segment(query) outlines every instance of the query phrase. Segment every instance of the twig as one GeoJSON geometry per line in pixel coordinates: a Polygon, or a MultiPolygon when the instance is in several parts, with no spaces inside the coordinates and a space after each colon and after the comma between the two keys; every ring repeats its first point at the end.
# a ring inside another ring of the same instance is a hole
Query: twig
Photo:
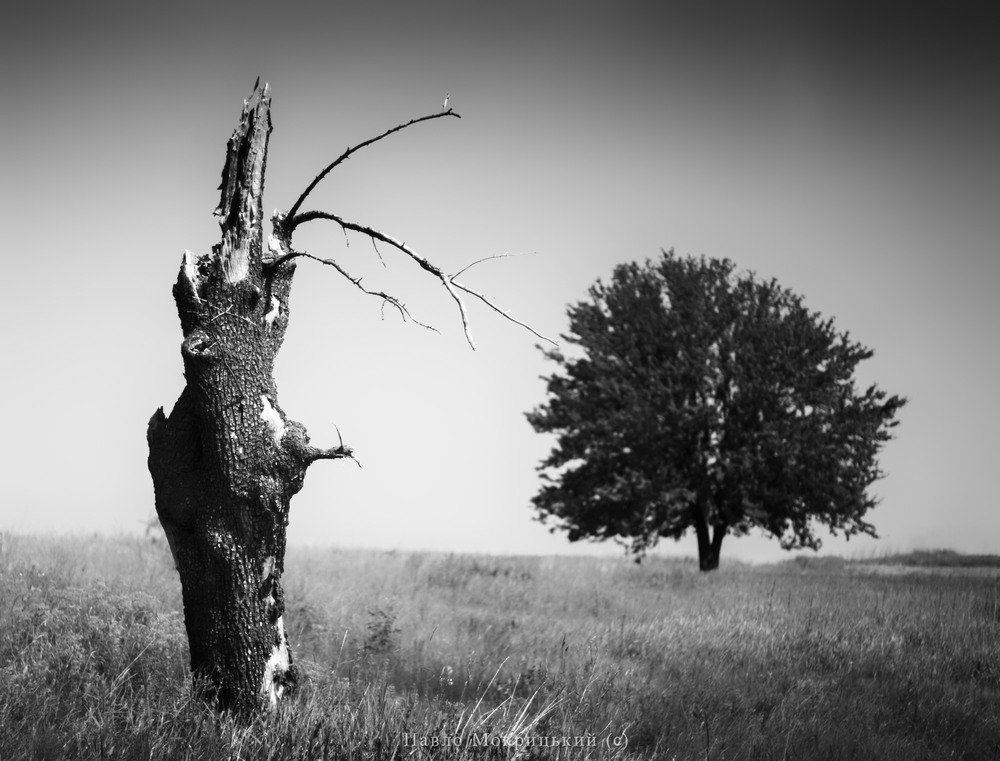
{"type": "Polygon", "coordinates": [[[497,255],[488,256],[472,262],[451,276],[452,280],[473,267],[483,262],[495,259],[507,258],[513,256],[518,256],[524,254],[510,254],[508,251],[497,255]]]}
{"type": "Polygon", "coordinates": [[[338,434],[339,446],[334,450],[343,454],[339,455],[353,460],[359,468],[363,468],[361,462],[354,456],[353,449],[344,446],[343,439],[339,427],[334,424],[335,429],[338,434]]]}
{"type": "MultiPolygon", "coordinates": [[[[383,269],[387,267],[380,251],[377,246],[376,240],[374,238],[370,238],[371,242],[376,253],[378,255],[379,259],[383,266],[383,269]]],[[[347,231],[348,230],[344,229],[345,239],[347,236],[347,231]]]]}
{"type": "Polygon", "coordinates": [[[394,127],[377,136],[349,148],[321,172],[317,176],[303,192],[289,211],[285,219],[285,231],[290,234],[302,220],[296,216],[298,210],[307,197],[316,186],[323,179],[335,168],[361,149],[406,128],[418,123],[447,116],[453,116],[458,119],[462,117],[450,108],[440,112],[419,117],[394,127]]]}
{"type": "Polygon", "coordinates": [[[365,288],[362,284],[362,278],[356,278],[352,276],[340,265],[332,259],[326,259],[304,252],[292,252],[282,256],[269,265],[272,273],[276,271],[284,263],[298,257],[306,258],[332,267],[365,294],[379,297],[383,299],[383,304],[388,303],[396,308],[404,321],[408,319],[421,327],[436,332],[440,332],[435,328],[413,318],[404,304],[394,297],[382,291],[372,291],[365,288]]]}
{"type": "Polygon", "coordinates": [[[208,320],[207,323],[211,323],[224,316],[233,317],[244,321],[252,325],[256,325],[253,321],[241,315],[235,314],[231,312],[231,310],[235,304],[231,304],[225,308],[227,309],[221,311],[213,317],[208,320]]]}
{"type": "MultiPolygon", "coordinates": [[[[465,305],[446,274],[439,268],[407,246],[404,241],[400,241],[372,228],[347,221],[336,215],[330,213],[318,211],[311,211],[298,215],[297,219],[301,222],[323,219],[337,222],[342,228],[356,231],[369,236],[374,240],[379,240],[393,246],[407,255],[417,263],[421,268],[437,277],[448,291],[459,308],[466,337],[471,347],[475,350],[476,346],[472,334],[465,305]]],[[[280,258],[275,264],[281,261],[280,258]]]]}
{"type": "MultiPolygon", "coordinates": [[[[352,230],[369,236],[373,241],[378,240],[391,245],[407,255],[423,269],[438,278],[459,308],[467,341],[474,350],[476,349],[465,304],[458,292],[460,290],[476,297],[506,319],[524,328],[537,337],[558,346],[557,342],[539,333],[525,323],[518,320],[497,306],[482,294],[454,280],[457,275],[448,275],[435,265],[417,253],[405,243],[370,227],[347,221],[332,213],[317,211],[311,211],[298,215],[300,222],[322,219],[337,222],[344,230],[352,230]]],[[[463,268],[458,274],[481,262],[494,258],[503,258],[506,254],[483,258],[463,268]]],[[[291,254],[276,260],[275,266],[296,254],[291,254]]]]}
{"type": "Polygon", "coordinates": [[[479,299],[485,304],[506,319],[522,327],[530,332],[537,337],[555,346],[558,346],[558,342],[546,336],[541,334],[529,325],[511,316],[509,312],[501,309],[495,304],[482,294],[463,285],[453,279],[458,275],[449,277],[450,282],[459,289],[479,299]]]}

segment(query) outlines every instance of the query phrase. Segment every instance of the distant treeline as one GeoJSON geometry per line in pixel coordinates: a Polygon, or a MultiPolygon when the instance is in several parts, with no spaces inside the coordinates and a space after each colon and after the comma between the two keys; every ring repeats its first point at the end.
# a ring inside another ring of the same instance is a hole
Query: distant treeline
{"type": "Polygon", "coordinates": [[[920,566],[931,567],[1000,567],[1000,555],[984,554],[965,554],[950,550],[939,549],[935,550],[919,550],[907,553],[895,554],[870,559],[863,562],[891,565],[920,566]]]}

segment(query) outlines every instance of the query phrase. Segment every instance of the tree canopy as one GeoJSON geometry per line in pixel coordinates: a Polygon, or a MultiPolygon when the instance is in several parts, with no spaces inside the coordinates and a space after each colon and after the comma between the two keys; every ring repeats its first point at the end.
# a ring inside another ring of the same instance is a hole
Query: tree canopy
{"type": "Polygon", "coordinates": [[[589,299],[568,307],[569,333],[561,337],[575,357],[556,348],[542,351],[561,371],[546,378],[548,398],[526,417],[537,432],[557,435],[555,447],[539,466],[543,486],[532,501],[539,519],[567,532],[570,541],[612,539],[623,543],[639,559],[663,537],[679,539],[691,528],[696,532],[701,570],[717,568],[723,537],[760,529],[779,539],[784,549],[820,548],[817,526],[824,525],[833,533],[877,535],[865,517],[876,502],[868,488],[883,475],[876,461],[906,400],[873,386],[858,391],[854,378],[856,366],[874,353],[835,329],[833,321],[807,309],[801,296],[750,273],[738,273],[733,261],[679,256],[666,250],[658,260],[618,265],[608,285],[599,281],[589,289],[589,299]]]}

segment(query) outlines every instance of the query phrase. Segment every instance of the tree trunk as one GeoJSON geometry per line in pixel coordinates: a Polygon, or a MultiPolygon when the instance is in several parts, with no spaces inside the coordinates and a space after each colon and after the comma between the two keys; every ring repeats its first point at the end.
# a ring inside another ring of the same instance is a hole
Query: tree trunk
{"type": "Polygon", "coordinates": [[[266,85],[255,90],[228,145],[218,216],[223,238],[209,254],[198,257],[186,251],[173,291],[184,337],[181,347],[186,385],[168,418],[160,407],[149,421],[147,436],[156,508],[181,579],[192,674],[207,696],[219,709],[246,713],[275,703],[296,678],[285,631],[282,577],[290,497],[301,489],[306,469],[315,459],[351,456],[345,447],[323,451],[310,446],[303,426],[287,418],[278,405],[272,367],[287,326],[289,290],[295,267],[292,261],[275,262],[291,250],[278,224],[265,249],[262,231],[262,194],[270,123],[270,95],[266,85]]]}
{"type": "Polygon", "coordinates": [[[335,261],[292,250],[292,235],[298,224],[323,219],[396,248],[441,282],[459,308],[468,342],[475,348],[461,291],[476,297],[508,320],[551,342],[528,325],[515,319],[481,293],[465,286],[394,237],[323,211],[296,212],[321,179],[359,150],[415,124],[458,115],[449,107],[401,124],[346,150],[314,179],[287,213],[275,211],[266,247],[262,231],[264,174],[271,123],[269,89],[256,87],[228,144],[217,210],[223,240],[202,257],[186,251],[173,290],[184,338],[181,347],[186,385],[168,418],[160,407],[150,419],[147,434],[156,508],[180,576],[193,677],[208,699],[221,709],[249,713],[264,705],[274,706],[296,679],[285,631],[282,577],[290,498],[301,489],[307,467],[316,460],[353,457],[344,445],[322,450],[311,445],[303,425],[287,418],[278,405],[272,368],[288,324],[288,300],[297,257],[304,257],[334,267],[358,289],[395,307],[404,319],[410,318],[405,306],[390,294],[367,290],[335,261]]]}
{"type": "Polygon", "coordinates": [[[722,543],[728,528],[723,524],[715,524],[710,527],[707,515],[707,506],[699,504],[696,508],[694,521],[699,553],[699,567],[702,572],[718,570],[722,543]]]}

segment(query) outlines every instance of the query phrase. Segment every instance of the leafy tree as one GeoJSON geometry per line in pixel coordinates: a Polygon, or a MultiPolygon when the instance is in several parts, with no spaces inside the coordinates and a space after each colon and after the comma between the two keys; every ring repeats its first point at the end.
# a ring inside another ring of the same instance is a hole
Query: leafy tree
{"type": "Polygon", "coordinates": [[[547,378],[548,399],[526,417],[537,432],[556,434],[556,445],[539,467],[543,485],[533,500],[540,521],[555,520],[571,541],[612,539],[621,542],[639,559],[663,537],[678,539],[694,528],[702,571],[717,569],[724,536],[744,536],[755,526],[780,539],[783,548],[820,548],[816,525],[826,525],[833,533],[877,535],[864,516],[877,503],[868,490],[883,475],[875,461],[905,400],[872,386],[857,391],[853,378],[856,366],[874,353],[835,330],[832,321],[806,309],[800,296],[751,274],[738,274],[731,260],[680,257],[670,251],[654,262],[618,265],[609,285],[598,281],[589,291],[589,299],[569,307],[570,332],[562,340],[580,350],[572,357],[555,348],[544,352],[562,371],[547,378]]]}
{"type": "Polygon", "coordinates": [[[299,211],[312,189],[333,170],[359,150],[417,123],[459,115],[445,105],[438,111],[402,124],[346,150],[312,181],[288,211],[275,211],[266,243],[263,234],[263,185],[271,124],[269,87],[258,82],[229,143],[222,176],[221,199],[216,212],[223,240],[201,257],[186,251],[173,290],[184,337],[181,348],[187,384],[168,416],[161,406],[149,420],[147,435],[156,509],[180,576],[193,676],[207,698],[219,708],[249,715],[265,704],[274,707],[295,683],[297,672],[286,636],[282,579],[290,500],[302,487],[307,468],[318,460],[352,458],[352,449],[342,444],[324,450],[312,445],[303,425],[287,417],[279,405],[272,369],[289,321],[289,298],[298,258],[332,266],[356,287],[394,307],[404,319],[410,316],[405,306],[391,295],[368,290],[333,259],[323,259],[294,249],[293,233],[302,224],[324,219],[396,250],[440,282],[458,307],[468,341],[474,347],[462,294],[472,295],[513,322],[529,328],[395,238],[325,211],[299,211]]]}

